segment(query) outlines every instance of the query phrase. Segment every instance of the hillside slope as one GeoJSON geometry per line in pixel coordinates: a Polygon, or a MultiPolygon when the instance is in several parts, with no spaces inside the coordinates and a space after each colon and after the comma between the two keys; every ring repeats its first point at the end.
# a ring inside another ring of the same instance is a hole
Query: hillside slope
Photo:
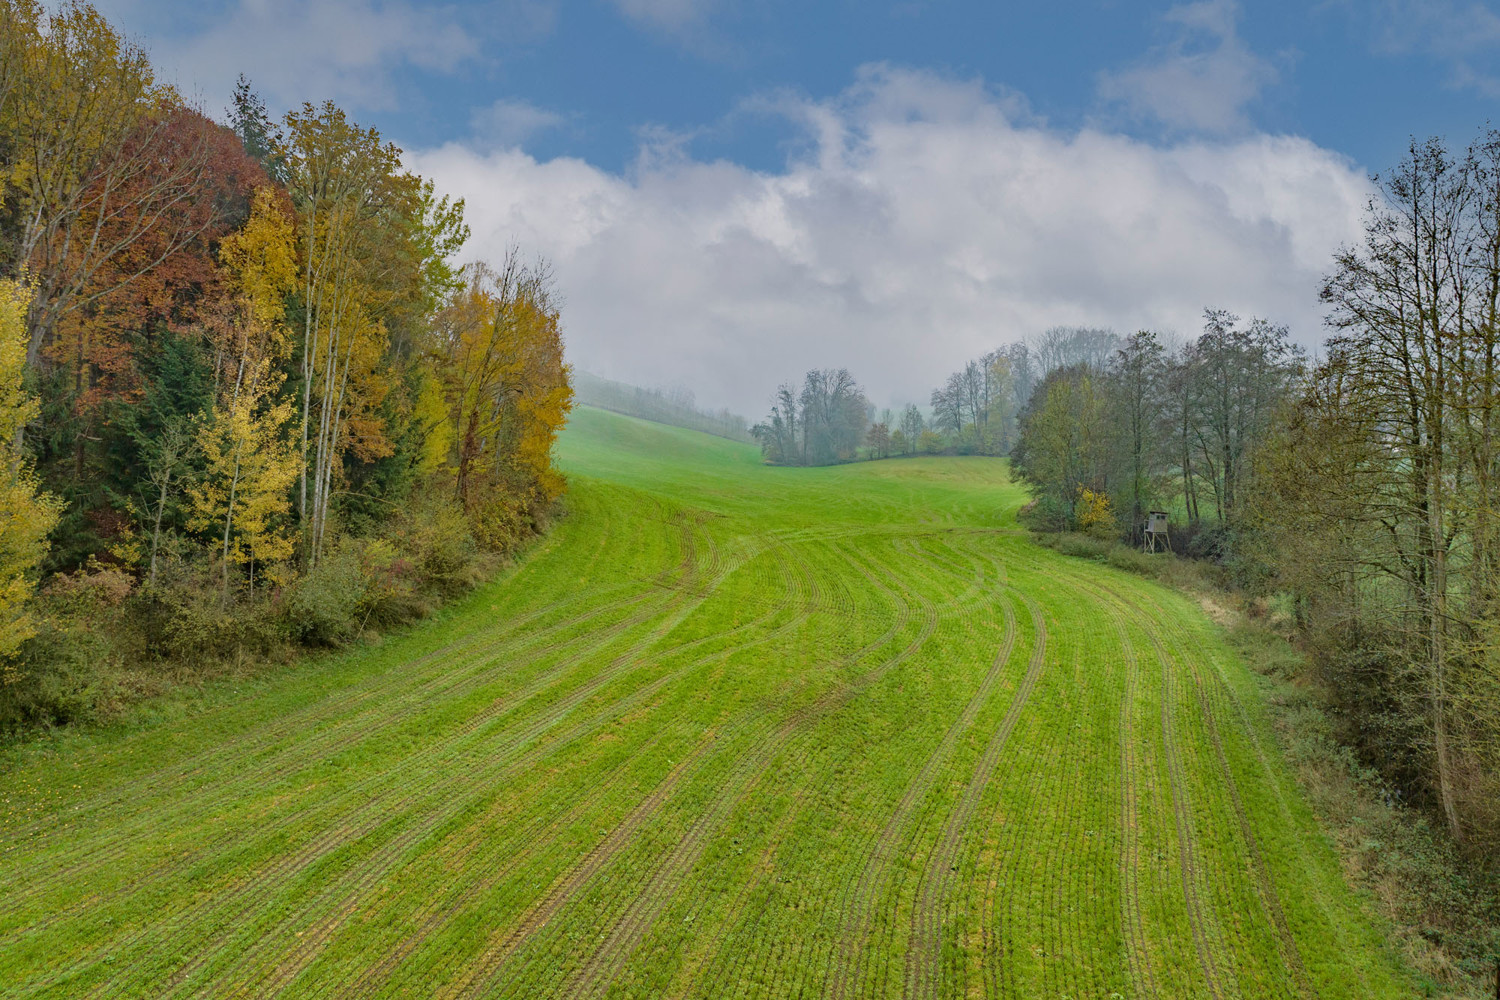
{"type": "Polygon", "coordinates": [[[1149,582],[1033,547],[1013,522],[1023,495],[997,459],[914,459],[820,469],[763,468],[752,447],[582,408],[559,445],[572,479],[568,516],[512,574],[412,635],[263,681],[251,691],[212,690],[197,704],[119,732],[73,735],[11,752],[0,785],[0,971],[5,996],[756,996],[1369,998],[1413,995],[1362,914],[1273,747],[1254,681],[1191,602],[1149,582]]]}

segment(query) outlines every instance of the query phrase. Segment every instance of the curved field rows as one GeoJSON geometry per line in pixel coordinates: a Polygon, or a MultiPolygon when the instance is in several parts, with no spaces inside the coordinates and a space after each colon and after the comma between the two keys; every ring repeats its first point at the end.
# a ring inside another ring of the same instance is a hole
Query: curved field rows
{"type": "Polygon", "coordinates": [[[26,743],[0,759],[0,997],[675,997],[1358,998],[1414,995],[1361,910],[1279,757],[1263,716],[1258,685],[1190,602],[1144,581],[1034,547],[1013,523],[1022,495],[996,459],[911,459],[819,470],[764,469],[752,448],[582,409],[559,446],[573,478],[569,515],[508,575],[401,639],[163,705],[126,728],[26,743]]]}

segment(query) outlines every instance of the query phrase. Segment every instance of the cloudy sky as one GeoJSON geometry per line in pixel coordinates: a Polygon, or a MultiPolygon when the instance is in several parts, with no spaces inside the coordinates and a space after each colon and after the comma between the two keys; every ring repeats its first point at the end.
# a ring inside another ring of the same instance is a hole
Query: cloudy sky
{"type": "Polygon", "coordinates": [[[1500,109],[1500,12],[1481,0],[1211,0],[1182,4],[1097,0],[525,0],[440,4],[395,0],[101,0],[99,9],[150,50],[163,75],[216,111],[242,71],[275,111],[329,97],[403,146],[413,167],[468,203],[473,256],[497,257],[512,243],[555,264],[570,353],[580,368],[643,385],[688,385],[703,403],[759,416],[774,385],[810,367],[849,366],[879,404],[918,400],[968,356],[1062,323],[1195,334],[1205,305],[1285,322],[1304,345],[1321,340],[1317,285],[1337,245],[1357,239],[1371,174],[1391,166],[1413,134],[1465,141],[1500,109]]]}

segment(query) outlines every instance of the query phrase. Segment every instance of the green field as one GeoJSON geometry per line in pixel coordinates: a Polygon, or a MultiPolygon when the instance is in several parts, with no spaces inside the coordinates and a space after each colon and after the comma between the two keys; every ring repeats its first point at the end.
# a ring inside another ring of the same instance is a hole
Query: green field
{"type": "Polygon", "coordinates": [[[816,469],[763,468],[751,447],[583,408],[559,445],[571,482],[567,517],[507,576],[402,638],[165,705],[120,731],[64,735],[11,750],[0,776],[0,996],[588,997],[593,996],[1368,998],[1413,995],[1354,896],[1274,746],[1256,681],[1191,601],[1144,580],[1034,546],[1013,522],[1023,496],[998,459],[929,458],[816,469]]]}

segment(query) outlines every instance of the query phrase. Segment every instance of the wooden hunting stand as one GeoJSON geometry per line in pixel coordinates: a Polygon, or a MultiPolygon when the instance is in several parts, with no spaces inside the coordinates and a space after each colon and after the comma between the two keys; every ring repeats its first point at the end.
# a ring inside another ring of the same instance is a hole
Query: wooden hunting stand
{"type": "Polygon", "coordinates": [[[1171,551],[1170,541],[1168,531],[1168,513],[1160,511],[1150,511],[1144,526],[1143,539],[1143,552],[1152,553],[1162,551],[1167,552],[1171,551]]]}

